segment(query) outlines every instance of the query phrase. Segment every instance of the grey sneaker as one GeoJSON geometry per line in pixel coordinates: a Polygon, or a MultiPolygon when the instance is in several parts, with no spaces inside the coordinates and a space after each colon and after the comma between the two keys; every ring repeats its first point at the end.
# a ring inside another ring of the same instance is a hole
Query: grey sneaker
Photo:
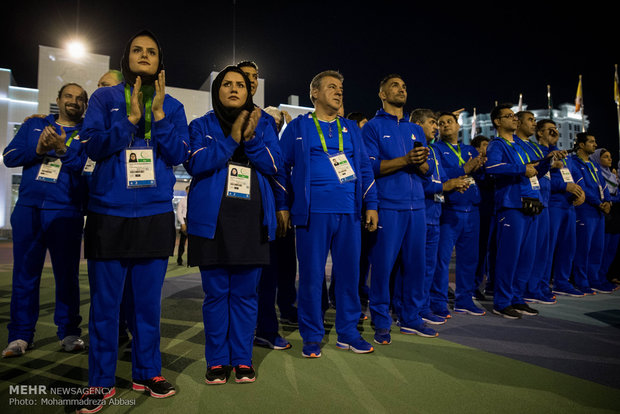
{"type": "Polygon", "coordinates": [[[60,343],[60,344],[65,351],[69,352],[82,351],[85,347],[84,341],[80,337],[73,335],[69,335],[64,338],[60,343]]]}
{"type": "Polygon", "coordinates": [[[29,347],[29,344],[25,341],[21,339],[17,339],[9,343],[7,347],[2,351],[2,358],[15,357],[22,356],[26,351],[29,347]]]}

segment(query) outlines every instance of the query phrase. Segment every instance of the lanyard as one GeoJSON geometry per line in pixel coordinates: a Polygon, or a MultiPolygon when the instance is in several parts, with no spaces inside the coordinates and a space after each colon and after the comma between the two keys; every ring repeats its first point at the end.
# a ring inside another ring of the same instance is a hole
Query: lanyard
{"type": "Polygon", "coordinates": [[[465,162],[462,157],[461,154],[460,144],[457,144],[458,153],[451,144],[446,141],[444,141],[456,156],[458,157],[459,161],[459,166],[461,166],[465,164],[465,162]]]}
{"type": "MultiPolygon", "coordinates": [[[[520,159],[523,164],[525,164],[525,162],[522,157],[518,150],[513,146],[511,142],[502,137],[499,137],[516,152],[520,159]]],[[[529,156],[525,150],[524,152],[529,163],[531,161],[529,156]]]]}
{"type": "Polygon", "coordinates": [[[77,135],[78,131],[76,130],[74,130],[72,134],[70,136],[65,145],[68,147],[69,147],[73,140],[76,135],[77,135]]]}
{"type": "Polygon", "coordinates": [[[439,180],[441,180],[441,178],[439,174],[439,165],[436,154],[432,146],[429,145],[429,147],[433,154],[434,161],[436,166],[437,178],[439,180]]]}
{"type": "Polygon", "coordinates": [[[585,163],[591,175],[597,184],[600,186],[599,180],[594,169],[594,167],[590,161],[585,162],[585,163]]]}
{"type": "MultiPolygon", "coordinates": [[[[144,115],[145,119],[145,135],[144,137],[145,141],[150,141],[151,137],[151,110],[153,99],[153,93],[152,88],[147,87],[143,87],[141,90],[147,99],[145,105],[145,111],[144,115]]],[[[127,115],[131,114],[131,95],[130,88],[129,84],[125,84],[125,96],[127,115]]]]}
{"type": "MultiPolygon", "coordinates": [[[[326,154],[328,151],[325,140],[324,135],[317,118],[315,113],[313,111],[312,115],[323,149],[326,154]]],[[[343,139],[342,130],[340,122],[338,118],[336,118],[337,126],[338,130],[339,144],[339,152],[343,152],[343,139]]]]}
{"type": "MultiPolygon", "coordinates": [[[[68,148],[72,142],[74,138],[78,133],[78,129],[74,130],[65,144],[68,148]]],[[[51,126],[52,126],[52,124],[48,124],[51,126]]],[[[59,124],[57,123],[57,125],[61,125],[59,124]]]]}
{"type": "Polygon", "coordinates": [[[526,141],[534,151],[538,157],[543,158],[544,155],[543,154],[542,150],[538,144],[534,142],[530,141],[526,141]]]}

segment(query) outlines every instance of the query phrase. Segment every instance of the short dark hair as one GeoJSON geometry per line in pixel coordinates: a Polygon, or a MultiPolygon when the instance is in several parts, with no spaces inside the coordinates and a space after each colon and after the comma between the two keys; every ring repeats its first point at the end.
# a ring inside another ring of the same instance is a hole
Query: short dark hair
{"type": "Polygon", "coordinates": [[[458,117],[452,112],[445,111],[443,112],[442,112],[437,115],[437,119],[438,119],[444,116],[449,116],[453,117],[458,123],[458,117]]]}
{"type": "Polygon", "coordinates": [[[359,123],[365,119],[368,119],[366,115],[360,112],[352,112],[347,115],[346,116],[347,119],[352,120],[359,124],[359,123]]]}
{"type": "Polygon", "coordinates": [[[592,134],[585,132],[581,132],[576,134],[575,144],[575,148],[578,148],[578,145],[581,143],[585,144],[587,141],[589,136],[593,136],[592,134]]]}
{"type": "Polygon", "coordinates": [[[251,67],[255,69],[258,73],[258,67],[256,63],[252,61],[248,60],[244,61],[239,62],[236,66],[239,68],[246,67],[251,67]]]}
{"type": "Polygon", "coordinates": [[[533,112],[525,110],[521,111],[518,111],[516,114],[516,115],[520,121],[526,114],[529,114],[533,116],[536,115],[533,112]]]}
{"type": "Polygon", "coordinates": [[[60,99],[65,88],[69,86],[74,86],[78,87],[82,89],[82,95],[84,99],[85,102],[89,101],[88,100],[88,95],[85,89],[80,85],[76,83],[72,82],[71,82],[63,85],[60,89],[58,93],[58,99],[60,99]]]}
{"type": "Polygon", "coordinates": [[[411,112],[409,121],[413,123],[424,123],[427,119],[432,118],[436,119],[438,118],[436,113],[430,109],[422,108],[417,108],[411,112]]]}
{"type": "Polygon", "coordinates": [[[493,108],[490,114],[490,117],[493,125],[495,128],[494,120],[498,119],[501,115],[501,111],[505,109],[512,109],[513,105],[510,103],[505,103],[497,105],[493,108]]]}
{"type": "Polygon", "coordinates": [[[483,135],[477,135],[472,139],[471,144],[474,148],[480,148],[481,144],[484,142],[489,142],[490,140],[489,138],[483,135]]]}
{"type": "Polygon", "coordinates": [[[556,122],[550,119],[543,119],[536,122],[536,130],[535,134],[538,139],[538,133],[543,129],[546,124],[552,124],[557,127],[556,122]]]}
{"type": "Polygon", "coordinates": [[[383,79],[382,78],[379,84],[379,90],[381,91],[387,82],[391,79],[392,79],[396,78],[402,80],[404,83],[404,80],[401,75],[394,73],[386,75],[383,79]]]}

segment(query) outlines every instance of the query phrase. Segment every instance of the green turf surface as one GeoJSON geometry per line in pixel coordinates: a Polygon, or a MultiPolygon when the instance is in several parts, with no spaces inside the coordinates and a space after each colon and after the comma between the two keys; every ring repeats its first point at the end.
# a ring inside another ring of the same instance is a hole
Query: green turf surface
{"type": "MultiPolygon", "coordinates": [[[[210,386],[205,384],[204,340],[201,316],[200,288],[188,295],[174,295],[164,300],[162,314],[162,350],[163,375],[177,387],[177,395],[160,401],[131,391],[131,361],[129,352],[121,352],[117,370],[117,402],[130,405],[104,407],[103,413],[187,413],[210,412],[303,413],[394,413],[605,413],[620,412],[620,392],[616,389],[437,338],[430,339],[393,333],[393,345],[379,347],[373,354],[359,355],[335,348],[334,310],[326,314],[328,332],[322,351],[322,358],[309,360],[301,356],[301,339],[297,330],[284,326],[282,332],[293,345],[292,349],[280,352],[254,347],[254,363],[257,370],[257,381],[252,384],[235,384],[233,378],[226,385],[210,386]]],[[[0,360],[0,405],[3,413],[58,413],[71,412],[67,407],[50,405],[49,399],[58,398],[53,395],[17,394],[10,387],[16,385],[44,385],[48,387],[82,387],[87,384],[88,352],[72,354],[60,351],[53,321],[54,284],[50,269],[46,266],[41,283],[41,311],[35,338],[35,348],[22,357],[0,360]],[[35,405],[26,407],[18,405],[15,401],[31,400],[35,405]]],[[[0,265],[0,344],[6,344],[10,297],[11,265],[0,265]]],[[[86,268],[83,263],[80,276],[84,337],[87,342],[88,288],[86,268]]],[[[171,259],[167,279],[197,271],[178,266],[171,259]]],[[[362,327],[365,339],[372,340],[370,323],[366,320],[362,327]]]]}

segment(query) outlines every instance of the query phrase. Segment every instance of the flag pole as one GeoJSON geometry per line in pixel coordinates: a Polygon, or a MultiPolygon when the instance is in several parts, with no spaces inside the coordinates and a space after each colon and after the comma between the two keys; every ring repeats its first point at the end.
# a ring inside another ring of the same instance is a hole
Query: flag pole
{"type": "Polygon", "coordinates": [[[580,107],[581,117],[582,128],[582,132],[585,132],[585,128],[584,111],[583,97],[582,86],[582,76],[580,73],[579,78],[579,88],[581,103],[580,107]]]}
{"type": "Polygon", "coordinates": [[[618,66],[619,65],[615,64],[614,87],[614,98],[617,108],[618,123],[619,133],[619,155],[620,153],[620,81],[618,75],[618,66]]]}
{"type": "Polygon", "coordinates": [[[477,129],[476,108],[474,106],[473,110],[473,114],[470,138],[470,142],[475,138],[477,130],[477,129]]]}
{"type": "Polygon", "coordinates": [[[550,85],[547,85],[547,93],[548,103],[549,119],[553,119],[552,112],[551,93],[550,88],[551,88],[550,85]]]}

